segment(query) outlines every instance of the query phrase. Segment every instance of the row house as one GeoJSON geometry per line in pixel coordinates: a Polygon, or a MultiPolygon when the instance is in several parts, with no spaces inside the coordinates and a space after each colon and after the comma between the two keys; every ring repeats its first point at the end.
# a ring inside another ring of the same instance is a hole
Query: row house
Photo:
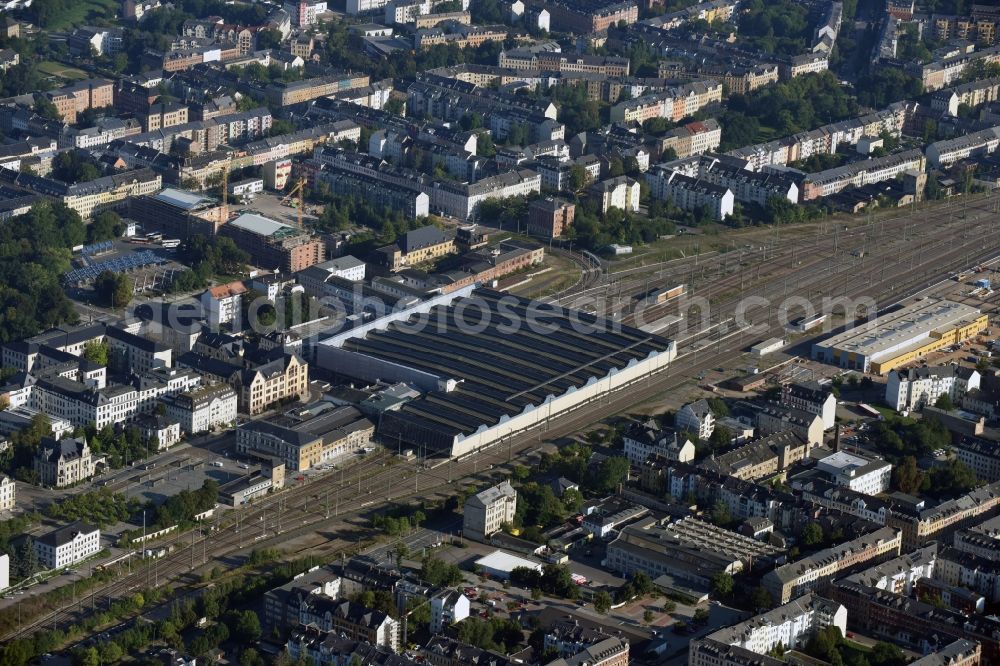
{"type": "Polygon", "coordinates": [[[924,172],[925,163],[924,155],[918,148],[877,158],[872,158],[807,175],[803,187],[802,200],[807,201],[832,195],[850,187],[860,187],[870,184],[891,180],[908,171],[924,172]]]}
{"type": "Polygon", "coordinates": [[[722,98],[723,83],[712,80],[693,82],[667,91],[622,102],[611,107],[610,116],[611,122],[643,123],[650,119],[664,118],[675,122],[692,115],[708,104],[720,102],[722,98]]]}

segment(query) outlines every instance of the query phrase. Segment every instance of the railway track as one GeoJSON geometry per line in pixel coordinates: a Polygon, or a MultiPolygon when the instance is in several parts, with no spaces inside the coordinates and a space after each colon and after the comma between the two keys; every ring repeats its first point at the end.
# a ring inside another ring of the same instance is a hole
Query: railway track
{"type": "MultiPolygon", "coordinates": [[[[312,530],[390,501],[402,501],[478,477],[535,450],[543,438],[552,439],[568,435],[682,384],[706,369],[738,359],[742,354],[744,334],[715,339],[707,348],[695,348],[692,343],[705,341],[696,335],[668,368],[540,426],[461,459],[448,461],[431,469],[401,470],[389,465],[388,453],[374,454],[337,474],[327,475],[265,498],[222,519],[214,532],[180,534],[158,544],[174,546],[174,551],[89,592],[89,599],[122,597],[147,584],[178,580],[197,567],[252,547],[262,547],[288,539],[295,533],[312,530]]],[[[850,297],[871,296],[881,308],[895,302],[901,295],[927,286],[970,264],[982,263],[1000,254],[1000,234],[990,233],[960,239],[952,232],[950,245],[942,246],[942,234],[929,237],[899,252],[873,251],[872,261],[861,263],[863,270],[836,270],[843,255],[839,251],[794,263],[793,270],[763,282],[744,288],[742,296],[812,298],[819,287],[850,297]],[[923,263],[936,250],[936,269],[927,272],[923,263]],[[894,255],[895,263],[884,263],[894,255]]],[[[6,641],[48,626],[56,627],[74,622],[87,613],[86,597],[78,603],[34,619],[4,637],[6,641]]],[[[738,275],[731,275],[705,290],[718,298],[717,322],[732,315],[742,297],[722,298],[736,283],[738,275]]],[[[988,199],[963,208],[972,210],[980,221],[972,230],[995,229],[996,222],[981,214],[994,212],[995,202],[988,199]]],[[[769,312],[766,319],[757,323],[754,335],[768,335],[782,330],[776,313],[769,312]]],[[[814,242],[772,253],[773,261],[796,256],[809,247],[821,251],[819,236],[814,242]]],[[[887,226],[890,234],[906,223],[897,221],[887,226]]],[[[680,271],[662,276],[668,283],[679,276],[680,271]]]]}

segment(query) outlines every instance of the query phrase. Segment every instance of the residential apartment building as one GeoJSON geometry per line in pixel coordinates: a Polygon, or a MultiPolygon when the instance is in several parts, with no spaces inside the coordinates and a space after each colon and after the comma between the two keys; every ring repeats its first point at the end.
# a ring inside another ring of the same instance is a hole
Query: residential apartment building
{"type": "Polygon", "coordinates": [[[988,603],[993,603],[1000,600],[1000,563],[990,559],[983,558],[973,553],[950,547],[945,547],[940,550],[937,565],[935,578],[949,585],[968,589],[983,595],[988,603]]]}
{"type": "Polygon", "coordinates": [[[430,214],[430,197],[415,184],[400,184],[382,181],[376,178],[362,174],[327,170],[322,164],[318,170],[309,169],[308,173],[311,177],[311,183],[319,183],[326,186],[334,194],[358,196],[375,208],[387,208],[401,211],[409,218],[414,219],[426,217],[430,214]]]}
{"type": "Polygon", "coordinates": [[[632,25],[638,21],[638,4],[631,0],[531,0],[525,3],[530,7],[547,10],[549,12],[552,29],[561,32],[572,32],[578,34],[588,34],[603,31],[622,22],[632,25]]]}
{"type": "Polygon", "coordinates": [[[711,220],[721,222],[734,213],[735,196],[729,188],[706,181],[691,177],[677,171],[656,165],[646,175],[646,180],[650,187],[650,194],[653,199],[667,201],[682,210],[707,213],[711,220]]]}
{"type": "Polygon", "coordinates": [[[371,85],[368,75],[346,73],[341,75],[331,75],[306,79],[289,83],[272,83],[264,91],[269,102],[275,106],[284,107],[302,103],[355,88],[361,88],[371,85]]]}
{"type": "Polygon", "coordinates": [[[957,459],[970,467],[975,473],[978,480],[994,483],[1000,481],[1000,444],[994,441],[973,437],[963,437],[953,445],[954,454],[957,459]]]}
{"type": "Polygon", "coordinates": [[[661,138],[656,140],[656,152],[658,156],[669,150],[673,151],[675,158],[681,159],[697,154],[717,150],[721,142],[721,127],[716,120],[711,118],[703,121],[695,121],[670,130],[661,138]]]}
{"type": "Polygon", "coordinates": [[[463,184],[446,181],[436,181],[421,188],[430,195],[430,206],[432,211],[443,213],[464,221],[475,219],[479,204],[488,199],[502,199],[510,197],[524,197],[541,192],[541,175],[529,169],[516,169],[505,173],[481,179],[473,183],[463,184]]]}
{"type": "Polygon", "coordinates": [[[867,159],[807,175],[802,190],[802,200],[807,201],[832,195],[852,187],[862,187],[866,185],[894,180],[902,174],[912,171],[923,172],[925,168],[925,159],[920,150],[914,149],[881,157],[867,159]]]}
{"type": "Polygon", "coordinates": [[[78,213],[83,219],[88,219],[97,213],[110,208],[128,198],[150,195],[162,189],[162,176],[150,169],[143,168],[114,174],[86,182],[70,184],[48,178],[39,177],[32,174],[0,168],[0,181],[59,201],[78,213]]]}
{"type": "Polygon", "coordinates": [[[200,301],[206,313],[210,327],[214,330],[224,324],[229,325],[238,330],[241,324],[243,299],[244,295],[248,290],[242,282],[236,281],[220,285],[210,288],[201,294],[200,301]]]}
{"type": "Polygon", "coordinates": [[[894,369],[888,374],[885,391],[885,402],[899,412],[919,410],[925,406],[933,406],[942,395],[947,395],[953,404],[959,404],[964,396],[971,390],[980,388],[981,376],[975,369],[958,366],[948,365],[946,366],[924,366],[905,369],[894,369]]]}
{"type": "Polygon", "coordinates": [[[263,412],[275,403],[283,400],[302,397],[308,395],[308,363],[295,354],[285,353],[282,357],[256,367],[244,370],[233,379],[233,387],[238,390],[240,411],[252,415],[263,412]]]}
{"type": "Polygon", "coordinates": [[[167,449],[181,441],[181,431],[179,422],[158,414],[140,414],[132,421],[139,430],[142,438],[149,448],[161,451],[167,449]]]}
{"type": "MultiPolygon", "coordinates": [[[[899,646],[922,651],[927,646],[929,637],[937,636],[940,644],[947,644],[946,654],[957,654],[948,649],[957,639],[966,639],[974,655],[977,642],[982,648],[982,664],[995,663],[1000,657],[1000,641],[996,638],[1000,625],[995,618],[952,610],[883,590],[846,581],[839,581],[829,589],[829,596],[846,607],[853,627],[865,632],[875,630],[892,636],[899,646]]],[[[929,664],[950,663],[933,658],[929,655],[929,664]]]]}
{"type": "Polygon", "coordinates": [[[957,498],[943,502],[931,507],[925,507],[922,501],[915,509],[908,510],[904,507],[896,507],[896,510],[887,513],[886,524],[900,530],[902,534],[904,548],[911,549],[921,546],[932,540],[942,542],[955,531],[985,517],[995,516],[1000,508],[1000,482],[992,482],[987,485],[977,488],[957,498]]]}
{"type": "Polygon", "coordinates": [[[469,617],[470,611],[470,603],[468,597],[456,590],[445,589],[434,594],[430,599],[431,614],[430,631],[433,634],[441,633],[444,629],[469,617]]]}
{"type": "Polygon", "coordinates": [[[80,356],[88,343],[103,341],[106,327],[103,323],[85,325],[57,327],[26,339],[5,344],[2,349],[2,366],[25,372],[31,372],[43,346],[80,356]]]}
{"type": "Polygon", "coordinates": [[[467,499],[463,508],[463,535],[467,538],[486,543],[489,536],[499,531],[504,524],[512,524],[517,504],[517,493],[509,483],[505,481],[495,486],[487,489],[467,499]]]}
{"type": "Polygon", "coordinates": [[[958,116],[960,105],[975,108],[987,103],[1000,100],[1000,78],[997,77],[973,81],[940,91],[934,94],[931,100],[931,107],[934,111],[947,113],[952,116],[958,116]]]}
{"type": "Polygon", "coordinates": [[[39,565],[48,570],[59,569],[73,565],[101,551],[100,534],[100,529],[79,521],[40,536],[34,542],[39,565]]]}
{"type": "Polygon", "coordinates": [[[695,81],[663,92],[646,95],[618,103],[611,107],[610,118],[612,122],[627,123],[643,123],[654,118],[662,118],[675,122],[693,115],[702,108],[710,104],[720,102],[722,98],[723,84],[717,80],[708,79],[701,81],[695,81]]]}
{"type": "Polygon", "coordinates": [[[575,215],[575,204],[564,200],[552,197],[547,197],[533,201],[529,207],[527,227],[527,232],[532,235],[547,238],[558,238],[572,226],[575,215]]]}
{"type": "Polygon", "coordinates": [[[932,544],[902,555],[846,577],[845,580],[858,584],[909,596],[915,595],[920,580],[926,578],[936,578],[939,561],[937,544],[932,544]]]}
{"type": "Polygon", "coordinates": [[[620,176],[596,183],[590,187],[590,193],[598,203],[600,211],[606,214],[612,207],[626,212],[634,213],[639,211],[640,199],[640,186],[639,182],[627,176],[620,176]]]}
{"type": "Polygon", "coordinates": [[[833,580],[839,572],[865,562],[876,563],[899,556],[902,543],[902,533],[891,527],[883,527],[871,533],[818,552],[794,562],[780,566],[764,575],[761,582],[763,586],[777,603],[787,603],[794,597],[823,588],[833,580]]]}
{"type": "Polygon", "coordinates": [[[207,384],[190,391],[171,396],[164,396],[160,401],[166,407],[166,416],[177,421],[184,432],[191,435],[207,432],[219,427],[235,423],[237,419],[238,405],[237,392],[228,384],[207,384]]]}
{"type": "Polygon", "coordinates": [[[793,431],[783,431],[747,443],[720,455],[714,455],[700,462],[699,466],[705,469],[744,480],[754,480],[766,478],[786,469],[794,463],[806,457],[811,449],[809,442],[793,431]]]}
{"type": "Polygon", "coordinates": [[[110,384],[99,386],[83,377],[83,381],[59,375],[47,374],[38,376],[32,390],[28,406],[53,418],[65,420],[76,426],[94,425],[98,430],[107,425],[124,422],[138,414],[151,412],[160,397],[185,391],[199,385],[202,377],[193,372],[158,369],[133,378],[131,384],[110,384]]]}
{"type": "Polygon", "coordinates": [[[0,512],[12,511],[16,505],[16,485],[14,479],[4,475],[0,475],[0,512]]]}
{"type": "Polygon", "coordinates": [[[708,440],[715,428],[715,419],[708,401],[703,398],[694,402],[683,405],[677,412],[675,416],[675,427],[680,432],[690,432],[702,440],[708,440]]]}
{"type": "Polygon", "coordinates": [[[352,601],[333,599],[319,595],[313,595],[302,601],[299,611],[299,622],[303,625],[312,625],[320,632],[334,632],[355,640],[364,640],[374,645],[381,645],[398,652],[400,646],[400,622],[380,611],[373,610],[352,601]]]}
{"type": "Polygon", "coordinates": [[[619,637],[608,637],[603,640],[584,647],[579,651],[573,654],[558,658],[551,662],[546,666],[627,666],[631,663],[629,657],[629,642],[619,637]]]}
{"type": "Polygon", "coordinates": [[[822,444],[824,431],[822,418],[818,415],[792,408],[785,408],[774,404],[760,408],[756,415],[758,433],[765,436],[783,432],[792,432],[808,443],[810,447],[822,444]]]}
{"type": "Polygon", "coordinates": [[[888,491],[891,479],[892,465],[883,459],[875,457],[867,457],[844,451],[838,451],[819,460],[816,465],[816,469],[827,474],[835,485],[848,487],[853,491],[869,495],[876,495],[888,491]]]}
{"type": "Polygon", "coordinates": [[[41,485],[56,488],[66,487],[91,478],[95,471],[95,463],[89,446],[84,438],[66,438],[59,440],[44,437],[33,461],[33,468],[41,485]]]}
{"type": "MultiPolygon", "coordinates": [[[[576,72],[600,75],[606,77],[624,77],[629,75],[630,63],[628,58],[608,56],[563,53],[559,50],[546,50],[546,44],[539,47],[522,47],[500,51],[498,62],[499,68],[518,70],[554,72],[576,72]]],[[[554,48],[559,49],[557,44],[554,48]]]]}
{"type": "Polygon", "coordinates": [[[939,141],[928,145],[925,152],[929,165],[936,167],[946,167],[958,161],[972,157],[991,154],[1000,146],[1000,127],[994,127],[951,139],[939,141]]]}
{"type": "Polygon", "coordinates": [[[820,416],[825,430],[829,430],[834,427],[837,401],[830,388],[815,381],[793,382],[782,385],[780,404],[785,407],[799,410],[820,416]]]}
{"type": "MultiPolygon", "coordinates": [[[[794,204],[799,202],[799,190],[795,182],[783,175],[753,170],[753,164],[744,158],[727,155],[705,154],[664,163],[662,169],[677,171],[689,177],[694,178],[730,189],[736,201],[764,206],[773,198],[786,199],[794,204]]],[[[661,171],[656,176],[661,182],[668,179],[668,174],[661,171]]],[[[651,190],[659,190],[663,187],[655,181],[650,181],[651,190]]]]}
{"type": "Polygon", "coordinates": [[[109,326],[106,330],[105,341],[109,348],[109,363],[112,368],[120,372],[135,374],[143,374],[158,368],[169,368],[172,364],[172,349],[163,344],[138,335],[133,334],[114,326],[109,326]]]}
{"type": "Polygon", "coordinates": [[[69,124],[75,124],[77,120],[77,115],[89,109],[105,108],[113,106],[115,82],[105,79],[87,79],[76,81],[64,87],[46,92],[45,96],[55,107],[60,119],[69,124]]]}
{"type": "Polygon", "coordinates": [[[635,423],[623,433],[623,443],[625,456],[632,465],[641,465],[652,455],[661,456],[665,459],[685,463],[693,461],[695,456],[695,447],[693,442],[686,437],[679,437],[676,430],[663,430],[651,420],[644,423],[635,423]]]}
{"type": "Polygon", "coordinates": [[[737,664],[770,666],[767,654],[780,645],[787,650],[803,648],[815,634],[828,627],[836,627],[842,635],[847,636],[848,611],[843,605],[811,593],[807,593],[776,608],[738,624],[720,629],[704,637],[690,642],[688,657],[688,666],[728,666],[737,664]],[[745,660],[724,656],[729,648],[735,648],[750,657],[745,660]]]}
{"type": "Polygon", "coordinates": [[[186,105],[175,102],[152,104],[147,111],[143,118],[143,131],[148,132],[184,124],[189,122],[188,109],[186,105]]]}
{"type": "Polygon", "coordinates": [[[395,244],[379,248],[376,255],[378,263],[392,271],[397,271],[423,263],[441,258],[456,251],[455,236],[432,225],[428,225],[408,232],[399,237],[395,244]]]}
{"type": "Polygon", "coordinates": [[[455,45],[459,48],[474,47],[476,48],[487,42],[503,42],[508,38],[509,32],[505,26],[489,26],[457,25],[452,24],[446,29],[434,27],[417,29],[414,38],[414,43],[417,49],[428,49],[438,45],[455,45]]]}

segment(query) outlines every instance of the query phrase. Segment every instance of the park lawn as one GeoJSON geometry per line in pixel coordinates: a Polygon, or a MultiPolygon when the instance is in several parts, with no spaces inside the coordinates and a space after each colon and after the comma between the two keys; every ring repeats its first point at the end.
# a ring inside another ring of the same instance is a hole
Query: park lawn
{"type": "Polygon", "coordinates": [[[70,80],[84,79],[88,76],[84,71],[66,66],[60,63],[49,61],[43,61],[37,65],[37,69],[41,72],[48,75],[70,80]]]}
{"type": "Polygon", "coordinates": [[[48,30],[64,30],[89,24],[98,19],[105,18],[111,20],[117,16],[119,3],[115,0],[76,0],[68,5],[65,11],[48,26],[48,30]]]}

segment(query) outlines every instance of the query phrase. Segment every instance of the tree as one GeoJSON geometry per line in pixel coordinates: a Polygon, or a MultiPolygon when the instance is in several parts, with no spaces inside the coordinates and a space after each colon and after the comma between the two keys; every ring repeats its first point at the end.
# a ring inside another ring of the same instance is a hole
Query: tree
{"type": "Polygon", "coordinates": [[[715,426],[709,440],[709,442],[713,448],[722,448],[730,445],[733,439],[734,435],[733,431],[726,426],[716,425],[715,426]]]}
{"type": "Polygon", "coordinates": [[[728,506],[720,500],[714,504],[710,513],[710,518],[713,523],[719,526],[727,526],[732,520],[732,518],[728,506]]]}
{"type": "Polygon", "coordinates": [[[296,130],[294,124],[290,121],[282,119],[274,119],[268,134],[272,137],[292,133],[296,130]]]}
{"type": "Polygon", "coordinates": [[[85,344],[83,351],[83,357],[89,361],[98,365],[107,367],[109,364],[109,347],[107,343],[103,341],[92,341],[85,344]]]}
{"type": "Polygon", "coordinates": [[[769,592],[763,586],[758,586],[752,591],[750,599],[751,605],[755,612],[759,612],[768,609],[773,605],[773,601],[769,592]]]}
{"type": "Polygon", "coordinates": [[[954,411],[955,406],[948,393],[942,393],[937,399],[933,405],[937,408],[946,411],[954,411]]]}
{"type": "Polygon", "coordinates": [[[48,98],[40,95],[36,97],[34,108],[35,112],[43,117],[55,120],[60,120],[61,117],[57,108],[48,98]]]}
{"type": "Polygon", "coordinates": [[[265,49],[275,49],[281,46],[282,37],[280,32],[275,29],[265,29],[257,32],[257,48],[262,50],[265,49]]]}
{"type": "Polygon", "coordinates": [[[824,536],[823,531],[819,524],[814,522],[810,522],[804,527],[801,537],[803,544],[807,546],[814,546],[822,543],[824,536]]]}
{"type": "Polygon", "coordinates": [[[134,290],[134,283],[130,276],[105,270],[95,279],[94,289],[101,299],[113,308],[125,307],[131,300],[134,290]]]}
{"type": "Polygon", "coordinates": [[[393,547],[393,551],[396,560],[397,568],[402,569],[402,561],[409,555],[409,548],[403,540],[401,540],[393,547]]]}
{"type": "Polygon", "coordinates": [[[440,559],[432,556],[428,556],[423,559],[420,575],[421,579],[433,585],[444,586],[454,586],[461,582],[462,578],[461,570],[456,565],[447,563],[440,559]]]}
{"type": "Polygon", "coordinates": [[[693,620],[698,623],[703,623],[708,621],[710,614],[708,608],[700,607],[695,610],[693,617],[693,620]]]}
{"type": "Polygon", "coordinates": [[[101,661],[100,656],[96,647],[92,646],[84,650],[81,660],[81,666],[100,666],[101,661]]]}
{"type": "Polygon", "coordinates": [[[571,167],[568,180],[571,190],[575,192],[579,192],[587,186],[590,182],[591,178],[589,173],[582,165],[576,164],[571,167]]]}
{"type": "Polygon", "coordinates": [[[124,231],[125,225],[123,221],[119,215],[112,211],[103,211],[94,217],[93,221],[88,228],[88,241],[92,243],[101,241],[114,239],[120,237],[124,231]]]}
{"type": "Polygon", "coordinates": [[[119,662],[124,654],[120,645],[115,641],[110,641],[103,643],[100,652],[100,659],[102,664],[114,664],[119,662]]]}
{"type": "Polygon", "coordinates": [[[602,614],[606,614],[610,611],[612,604],[612,598],[607,592],[602,590],[597,593],[594,597],[594,607],[596,611],[602,614]]]}
{"type": "Polygon", "coordinates": [[[238,614],[237,616],[233,633],[238,640],[244,643],[254,642],[260,638],[262,630],[258,615],[252,611],[247,610],[238,614]]]}
{"type": "Polygon", "coordinates": [[[22,580],[30,577],[36,573],[40,568],[34,543],[34,540],[30,537],[26,537],[17,553],[16,564],[16,574],[17,578],[22,580]]]}
{"type": "Polygon", "coordinates": [[[730,411],[725,401],[720,398],[710,398],[707,400],[710,410],[715,418],[724,418],[730,416],[730,411]]]}
{"type": "Polygon", "coordinates": [[[652,623],[655,618],[655,614],[650,610],[648,609],[643,612],[643,620],[647,625],[652,623]]]}
{"type": "Polygon", "coordinates": [[[893,481],[896,488],[903,493],[911,494],[918,491],[922,485],[923,481],[923,475],[917,467],[915,456],[905,456],[901,463],[893,468],[893,481]]]}
{"type": "Polygon", "coordinates": [[[627,479],[629,471],[629,463],[627,458],[619,456],[613,456],[604,459],[600,464],[597,469],[590,485],[596,492],[604,494],[615,490],[627,479]]]}
{"type": "Polygon", "coordinates": [[[901,648],[893,644],[880,641],[873,646],[870,656],[870,663],[880,666],[899,666],[907,662],[906,658],[901,648]]]}
{"type": "Polygon", "coordinates": [[[714,594],[721,597],[728,597],[733,593],[734,585],[734,581],[732,575],[726,572],[719,572],[712,577],[712,586],[714,594]]]}
{"type": "Polygon", "coordinates": [[[240,666],[265,666],[265,662],[256,649],[252,648],[247,648],[242,651],[239,661],[240,666]]]}
{"type": "Polygon", "coordinates": [[[829,625],[821,630],[814,633],[806,648],[806,652],[811,655],[830,661],[835,653],[839,658],[839,647],[843,639],[842,635],[839,628],[833,625],[829,625]]]}
{"type": "Polygon", "coordinates": [[[978,485],[979,481],[974,471],[965,463],[955,458],[942,465],[936,465],[926,474],[921,483],[921,491],[940,497],[951,497],[963,494],[967,492],[978,485]]]}

